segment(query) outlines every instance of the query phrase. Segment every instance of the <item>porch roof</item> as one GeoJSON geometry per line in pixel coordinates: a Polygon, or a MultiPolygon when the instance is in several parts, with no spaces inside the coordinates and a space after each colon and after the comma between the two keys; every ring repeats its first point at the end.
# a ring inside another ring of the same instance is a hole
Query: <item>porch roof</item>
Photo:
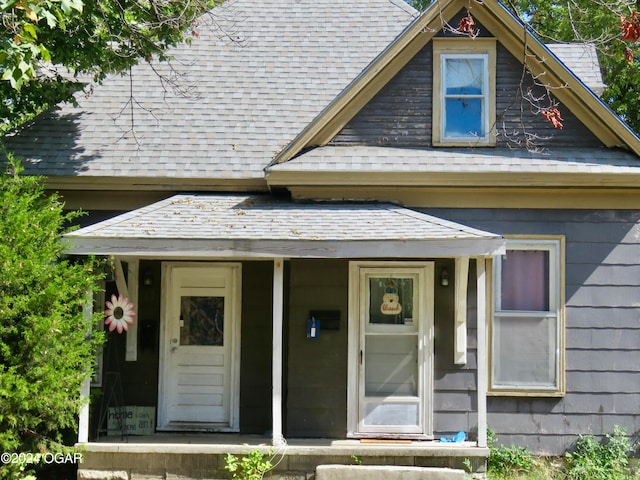
{"type": "Polygon", "coordinates": [[[296,257],[319,258],[370,258],[492,256],[504,253],[505,241],[502,236],[438,218],[393,204],[365,203],[300,202],[280,199],[267,195],[224,195],[182,194],[83,228],[64,235],[69,244],[67,253],[148,257],[190,257],[207,258],[246,257],[255,258],[296,257]]]}

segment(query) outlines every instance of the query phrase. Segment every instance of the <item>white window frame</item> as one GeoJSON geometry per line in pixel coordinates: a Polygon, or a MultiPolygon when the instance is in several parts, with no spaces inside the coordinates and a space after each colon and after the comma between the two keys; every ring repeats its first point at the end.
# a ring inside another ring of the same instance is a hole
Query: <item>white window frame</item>
{"type": "Polygon", "coordinates": [[[489,340],[490,344],[489,367],[489,394],[497,396],[563,396],[565,392],[565,345],[564,296],[564,251],[565,242],[564,237],[552,236],[539,236],[535,237],[513,237],[507,238],[507,255],[510,250],[544,250],[549,252],[549,311],[527,311],[501,310],[501,261],[499,257],[494,261],[492,274],[493,278],[492,310],[489,340]],[[542,317],[555,320],[555,356],[554,360],[555,374],[555,383],[546,386],[532,385],[524,383],[516,384],[499,383],[496,379],[496,372],[499,367],[498,354],[498,348],[495,322],[502,317],[516,317],[529,318],[542,317]]]}
{"type": "Polygon", "coordinates": [[[444,146],[495,145],[496,139],[495,119],[496,85],[496,42],[494,38],[454,39],[434,38],[433,43],[433,106],[432,143],[436,146],[444,146]],[[450,59],[466,59],[482,59],[484,64],[483,81],[483,94],[474,98],[482,98],[483,105],[481,122],[485,133],[481,136],[472,134],[459,136],[445,136],[446,106],[445,83],[446,61],[450,59]]]}

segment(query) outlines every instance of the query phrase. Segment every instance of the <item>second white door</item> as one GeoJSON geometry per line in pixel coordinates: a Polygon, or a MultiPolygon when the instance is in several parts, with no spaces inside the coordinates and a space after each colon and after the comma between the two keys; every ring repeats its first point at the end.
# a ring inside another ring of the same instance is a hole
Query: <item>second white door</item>
{"type": "Polygon", "coordinates": [[[238,427],[239,361],[239,300],[240,266],[236,264],[219,264],[205,263],[199,264],[165,263],[163,267],[163,277],[165,281],[164,300],[164,327],[161,340],[162,344],[160,378],[158,428],[165,430],[199,430],[236,431],[238,427]]]}

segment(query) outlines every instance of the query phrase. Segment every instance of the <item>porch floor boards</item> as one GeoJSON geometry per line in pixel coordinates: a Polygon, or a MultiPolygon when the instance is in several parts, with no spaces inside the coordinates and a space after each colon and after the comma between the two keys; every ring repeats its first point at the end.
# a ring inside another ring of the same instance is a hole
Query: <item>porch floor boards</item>
{"type": "Polygon", "coordinates": [[[288,439],[285,446],[272,446],[270,437],[258,435],[234,434],[202,434],[159,433],[148,436],[112,436],[102,437],[97,441],[81,444],[84,451],[88,452],[155,453],[202,453],[217,454],[221,453],[242,454],[257,449],[267,453],[271,451],[288,455],[323,455],[392,456],[445,457],[488,456],[488,449],[477,447],[476,442],[444,443],[437,441],[413,441],[405,442],[377,440],[376,441],[352,439],[300,438],[288,439]]]}

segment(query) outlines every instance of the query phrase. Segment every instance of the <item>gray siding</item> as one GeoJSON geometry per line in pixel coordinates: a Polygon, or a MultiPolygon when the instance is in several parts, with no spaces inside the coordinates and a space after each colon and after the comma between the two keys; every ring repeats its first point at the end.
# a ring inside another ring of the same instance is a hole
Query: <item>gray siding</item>
{"type": "Polygon", "coordinates": [[[348,313],[348,262],[344,260],[290,260],[290,299],[288,329],[288,381],[286,409],[286,435],[290,437],[313,437],[344,438],[346,434],[346,424],[348,313]],[[318,339],[306,339],[306,326],[310,310],[337,310],[341,312],[340,326],[339,330],[322,330],[318,339]]]}
{"type": "Polygon", "coordinates": [[[455,267],[452,261],[438,260],[436,264],[435,311],[435,326],[434,351],[435,355],[434,384],[434,436],[451,435],[463,430],[471,439],[477,436],[477,353],[476,334],[477,318],[476,295],[476,274],[475,263],[471,262],[469,270],[467,305],[468,310],[467,325],[468,344],[467,363],[461,366],[454,364],[454,297],[455,267]],[[438,281],[442,268],[446,268],[450,277],[450,286],[442,287],[438,281]]]}
{"type": "Polygon", "coordinates": [[[547,234],[566,235],[566,396],[560,399],[489,397],[489,424],[502,443],[526,445],[537,450],[559,454],[572,445],[579,434],[592,433],[596,435],[611,433],[615,425],[623,426],[629,434],[637,434],[640,429],[640,380],[637,370],[640,359],[639,341],[640,335],[640,278],[636,264],[640,254],[640,211],[619,211],[447,209],[433,209],[431,214],[502,234],[547,234]]]}
{"type": "MultiPolygon", "coordinates": [[[[432,45],[429,43],[354,117],[330,143],[334,145],[357,145],[407,147],[431,147],[431,124],[433,87],[432,82],[432,45]]],[[[575,146],[577,141],[583,147],[602,145],[595,136],[566,108],[559,106],[565,125],[562,130],[556,129],[539,114],[534,114],[538,109],[532,105],[531,98],[545,98],[538,103],[540,107],[550,106],[551,101],[543,88],[538,85],[529,74],[523,71],[522,62],[509,53],[502,45],[498,44],[497,53],[496,96],[496,126],[498,134],[497,145],[524,148],[524,133],[526,132],[531,142],[541,147],[562,146],[575,146]]],[[[480,25],[481,33],[490,34],[480,25]]]]}
{"type": "MultiPolygon", "coordinates": [[[[310,437],[343,438],[346,433],[346,419],[348,330],[348,321],[358,321],[358,319],[348,319],[348,260],[291,260],[290,265],[290,289],[288,333],[288,363],[286,417],[288,437],[310,437]],[[319,340],[306,339],[306,323],[310,309],[336,309],[341,311],[340,330],[322,330],[319,340]]],[[[469,360],[466,366],[453,365],[453,287],[443,287],[436,281],[434,295],[434,364],[427,367],[434,369],[434,433],[436,438],[462,430],[472,434],[477,425],[475,319],[475,280],[471,280],[469,296],[469,360]]],[[[448,270],[452,283],[454,279],[454,266],[452,260],[437,260],[435,268],[437,279],[443,267],[448,270]]],[[[470,279],[475,279],[475,266],[471,265],[470,279]]]]}
{"type": "Polygon", "coordinates": [[[242,310],[241,343],[240,400],[240,429],[242,433],[265,433],[271,430],[272,368],[272,304],[273,262],[244,262],[242,266],[242,310]]]}

